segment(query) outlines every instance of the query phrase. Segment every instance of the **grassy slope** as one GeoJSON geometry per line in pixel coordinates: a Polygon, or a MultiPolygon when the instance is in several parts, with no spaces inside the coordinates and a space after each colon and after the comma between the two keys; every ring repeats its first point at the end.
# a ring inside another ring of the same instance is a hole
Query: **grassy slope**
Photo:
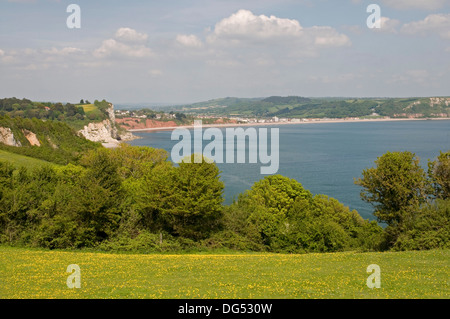
{"type": "Polygon", "coordinates": [[[0,150],[0,161],[8,161],[12,163],[16,166],[22,166],[33,169],[36,168],[41,167],[45,165],[58,165],[53,163],[52,163],[42,160],[30,157],[17,154],[9,152],[2,150],[0,150]]]}
{"type": "Polygon", "coordinates": [[[450,250],[439,250],[414,252],[360,253],[309,254],[299,255],[249,254],[215,255],[141,255],[51,251],[18,248],[0,247],[0,298],[252,298],[286,299],[291,298],[446,298],[450,296],[449,285],[449,268],[450,250]],[[366,269],[369,264],[378,264],[381,269],[381,289],[369,289],[366,285],[367,276],[366,269]],[[68,275],[66,271],[68,264],[78,264],[81,269],[81,289],[70,289],[65,285],[68,275]]]}
{"type": "Polygon", "coordinates": [[[84,104],[82,105],[77,105],[79,108],[79,106],[83,107],[84,112],[87,113],[91,112],[97,109],[97,107],[93,104],[84,104]]]}

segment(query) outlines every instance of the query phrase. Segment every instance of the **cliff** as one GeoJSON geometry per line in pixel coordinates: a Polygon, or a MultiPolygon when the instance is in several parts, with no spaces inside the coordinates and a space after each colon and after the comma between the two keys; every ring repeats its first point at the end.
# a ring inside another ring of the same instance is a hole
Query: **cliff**
{"type": "Polygon", "coordinates": [[[94,123],[90,123],[77,133],[80,134],[90,141],[100,142],[106,147],[117,147],[120,143],[120,141],[124,141],[131,140],[136,138],[132,133],[128,132],[123,133],[118,131],[115,122],[115,118],[114,107],[111,103],[110,106],[106,111],[108,115],[108,119],[106,119],[101,122],[94,123]]]}
{"type": "Polygon", "coordinates": [[[16,140],[16,139],[11,129],[9,128],[0,127],[0,143],[4,144],[9,146],[20,147],[22,146],[20,142],[21,141],[16,140]]]}
{"type": "Polygon", "coordinates": [[[41,159],[53,163],[64,165],[71,163],[77,163],[82,153],[98,148],[99,144],[88,140],[76,132],[73,128],[64,122],[23,118],[19,117],[11,118],[7,116],[0,116],[0,149],[8,152],[41,159]]]}
{"type": "Polygon", "coordinates": [[[115,137],[117,133],[115,128],[112,124],[108,119],[101,122],[95,123],[90,123],[77,133],[83,135],[87,139],[94,142],[109,143],[120,143],[115,137]]]}

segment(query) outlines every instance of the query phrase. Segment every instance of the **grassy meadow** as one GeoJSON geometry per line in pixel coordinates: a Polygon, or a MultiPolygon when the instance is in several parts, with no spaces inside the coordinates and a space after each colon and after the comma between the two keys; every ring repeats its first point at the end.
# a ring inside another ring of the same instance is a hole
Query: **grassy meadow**
{"type": "Polygon", "coordinates": [[[449,280],[450,250],[442,250],[374,253],[356,253],[352,252],[302,255],[238,253],[234,254],[182,254],[176,255],[154,254],[118,254],[91,252],[51,251],[0,246],[0,298],[9,299],[88,298],[154,298],[158,299],[171,298],[203,299],[216,298],[255,299],[259,298],[278,299],[341,298],[393,298],[397,299],[422,298],[446,298],[450,297],[449,280]],[[81,289],[68,289],[66,282],[69,275],[66,271],[69,264],[77,264],[81,270],[81,289]],[[368,289],[366,282],[369,275],[366,271],[369,264],[378,264],[381,270],[381,288],[368,289]]]}
{"type": "Polygon", "coordinates": [[[97,109],[97,107],[93,104],[85,104],[81,105],[76,105],[78,106],[82,106],[85,113],[88,113],[93,111],[97,109]]]}
{"type": "Polygon", "coordinates": [[[55,166],[56,164],[48,162],[44,160],[37,159],[35,158],[22,155],[9,152],[2,150],[0,150],[0,161],[8,161],[12,163],[17,166],[22,166],[33,169],[41,167],[46,165],[50,165],[55,166]]]}

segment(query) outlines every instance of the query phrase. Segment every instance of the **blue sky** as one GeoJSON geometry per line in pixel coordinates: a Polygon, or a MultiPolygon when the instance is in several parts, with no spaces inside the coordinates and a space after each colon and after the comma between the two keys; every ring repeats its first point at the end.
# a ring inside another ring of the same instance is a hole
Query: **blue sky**
{"type": "Polygon", "coordinates": [[[274,95],[382,97],[450,95],[450,0],[381,0],[376,1],[354,0],[276,0],[241,1],[227,0],[166,1],[70,0],[0,0],[0,97],[25,97],[35,100],[70,101],[106,99],[115,103],[186,103],[227,96],[258,97],[274,95]],[[69,29],[66,24],[67,16],[66,8],[73,2],[81,7],[81,29],[69,29]],[[373,2],[381,7],[381,29],[368,29],[366,22],[369,14],[366,9],[373,2]]]}

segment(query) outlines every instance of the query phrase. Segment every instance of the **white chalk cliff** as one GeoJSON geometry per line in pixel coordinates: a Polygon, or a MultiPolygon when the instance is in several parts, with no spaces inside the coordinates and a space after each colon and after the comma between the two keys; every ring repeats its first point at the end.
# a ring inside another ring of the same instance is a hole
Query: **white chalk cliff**
{"type": "Polygon", "coordinates": [[[117,139],[113,137],[115,132],[115,127],[113,127],[110,120],[106,118],[106,120],[96,123],[90,123],[78,132],[82,135],[87,139],[95,142],[110,143],[116,141],[117,143],[117,139]]]}
{"type": "Polygon", "coordinates": [[[106,147],[115,147],[119,145],[119,140],[125,141],[134,139],[135,137],[132,133],[128,132],[124,134],[119,135],[118,131],[115,125],[115,119],[114,106],[110,103],[111,107],[106,110],[109,118],[101,122],[95,123],[90,123],[77,133],[79,133],[87,139],[96,142],[100,142],[106,147]]]}
{"type": "Polygon", "coordinates": [[[20,142],[16,140],[12,131],[10,128],[6,128],[0,127],[0,143],[2,143],[11,146],[20,147],[22,146],[20,142]]]}
{"type": "MultiPolygon", "coordinates": [[[[119,133],[115,124],[115,118],[114,107],[111,103],[109,108],[106,111],[109,118],[101,122],[94,123],[90,123],[81,130],[77,132],[87,139],[96,142],[101,142],[106,147],[117,147],[121,141],[131,140],[136,138],[131,132],[119,133]]],[[[21,142],[15,137],[11,129],[11,128],[0,127],[0,143],[11,146],[20,147],[22,146],[21,142]]],[[[25,137],[31,145],[40,147],[41,144],[35,133],[24,129],[22,131],[25,137]]],[[[57,148],[57,147],[48,137],[48,140],[53,148],[57,148]]]]}

